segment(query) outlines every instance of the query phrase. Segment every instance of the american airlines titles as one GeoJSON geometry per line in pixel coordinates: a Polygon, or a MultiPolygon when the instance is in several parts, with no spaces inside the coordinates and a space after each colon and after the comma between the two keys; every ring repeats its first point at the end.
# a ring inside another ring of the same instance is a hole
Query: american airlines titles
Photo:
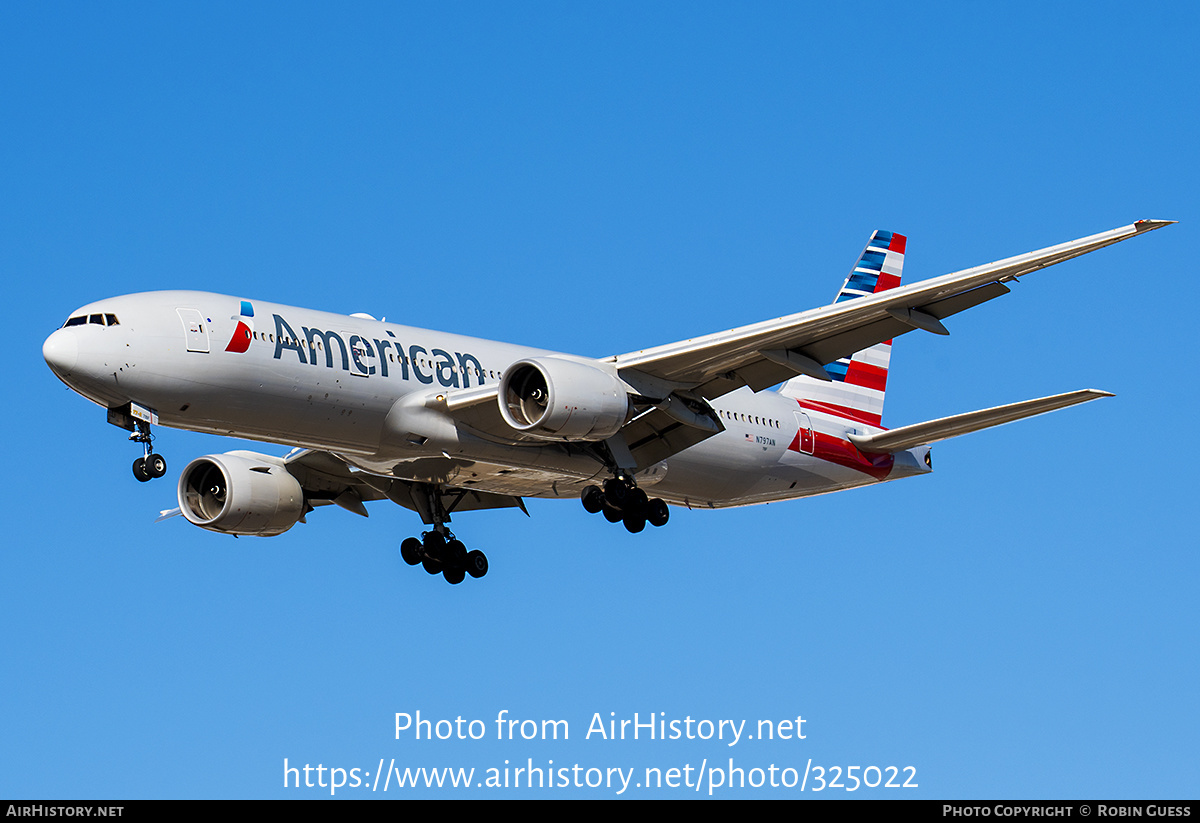
{"type": "Polygon", "coordinates": [[[401,380],[409,380],[411,376],[424,385],[436,383],[449,388],[470,387],[472,374],[476,376],[478,384],[482,384],[484,371],[481,362],[471,353],[451,353],[439,348],[428,349],[414,344],[406,349],[390,330],[385,331],[387,339],[370,338],[347,332],[348,340],[336,332],[301,326],[302,334],[298,335],[280,315],[274,313],[275,329],[274,359],[281,359],[284,351],[294,352],[301,363],[316,366],[323,362],[326,368],[334,368],[336,362],[343,370],[364,376],[378,374],[382,377],[389,377],[389,349],[394,355],[391,365],[399,367],[401,380]],[[422,370],[427,364],[429,371],[422,370]]]}

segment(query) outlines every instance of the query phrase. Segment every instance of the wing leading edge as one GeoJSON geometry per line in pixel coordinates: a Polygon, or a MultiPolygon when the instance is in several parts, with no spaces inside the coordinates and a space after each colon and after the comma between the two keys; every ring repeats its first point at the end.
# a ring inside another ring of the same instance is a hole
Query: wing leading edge
{"type": "Polygon", "coordinates": [[[709,400],[745,385],[757,391],[803,373],[810,363],[823,365],[917,328],[947,334],[942,319],[1009,292],[1004,282],[1173,223],[1165,220],[1142,220],[1130,225],[1009,258],[852,300],[705,336],[610,358],[624,376],[628,372],[671,383],[709,400]]]}

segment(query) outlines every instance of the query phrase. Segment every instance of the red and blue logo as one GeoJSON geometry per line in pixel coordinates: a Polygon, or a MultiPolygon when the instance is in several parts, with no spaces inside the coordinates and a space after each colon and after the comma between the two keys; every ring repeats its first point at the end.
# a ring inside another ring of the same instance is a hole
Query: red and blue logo
{"type": "Polygon", "coordinates": [[[236,315],[230,318],[237,321],[237,325],[233,335],[225,351],[230,352],[243,353],[247,351],[253,336],[253,320],[254,312],[251,302],[242,300],[241,304],[240,315],[236,315]]]}

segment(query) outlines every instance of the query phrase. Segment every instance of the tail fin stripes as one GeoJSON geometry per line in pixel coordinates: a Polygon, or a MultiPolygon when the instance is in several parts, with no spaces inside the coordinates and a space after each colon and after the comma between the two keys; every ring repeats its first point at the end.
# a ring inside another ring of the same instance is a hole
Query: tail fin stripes
{"type": "MultiPolygon", "coordinates": [[[[890,339],[825,366],[833,382],[826,382],[802,375],[787,381],[780,389],[780,393],[797,399],[801,404],[876,426],[880,426],[892,345],[890,339]]],[[[878,230],[873,234],[833,302],[838,303],[898,287],[901,282],[906,240],[904,235],[878,230]]]]}
{"type": "Polygon", "coordinates": [[[877,229],[872,236],[854,269],[848,277],[834,302],[838,303],[858,297],[888,290],[899,286],[906,243],[906,236],[877,229]]]}

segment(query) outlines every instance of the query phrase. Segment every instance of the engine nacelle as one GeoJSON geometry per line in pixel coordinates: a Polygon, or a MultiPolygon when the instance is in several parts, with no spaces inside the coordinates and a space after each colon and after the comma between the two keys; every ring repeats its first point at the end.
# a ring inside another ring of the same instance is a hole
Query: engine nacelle
{"type": "Polygon", "coordinates": [[[181,473],[178,488],[178,498],[181,511],[189,522],[215,532],[239,535],[276,536],[285,532],[298,522],[305,512],[305,501],[301,486],[279,459],[244,451],[216,455],[207,455],[193,460],[181,473]]]}
{"type": "Polygon", "coordinates": [[[501,414],[511,427],[528,435],[549,440],[599,441],[616,434],[626,422],[631,408],[627,388],[615,374],[587,363],[553,357],[543,357],[519,361],[508,368],[501,379],[498,397],[501,414]]]}

